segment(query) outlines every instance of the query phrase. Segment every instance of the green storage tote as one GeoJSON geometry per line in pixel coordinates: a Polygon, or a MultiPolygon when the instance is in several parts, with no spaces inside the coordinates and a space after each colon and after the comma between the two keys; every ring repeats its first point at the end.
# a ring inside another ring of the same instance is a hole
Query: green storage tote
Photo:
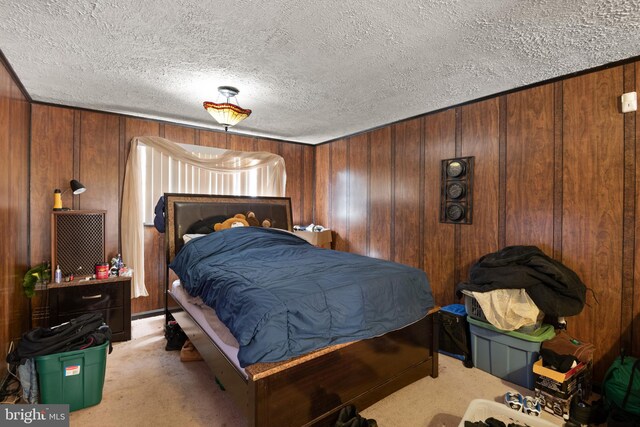
{"type": "Polygon", "coordinates": [[[84,349],[35,357],[38,374],[40,393],[40,404],[69,404],[69,410],[73,411],[98,404],[101,402],[105,375],[107,353],[110,342],[105,342],[104,344],[84,349]]]}
{"type": "Polygon", "coordinates": [[[472,356],[474,366],[503,379],[530,389],[534,389],[534,375],[532,369],[534,363],[538,359],[541,343],[556,336],[552,325],[544,325],[531,334],[503,331],[494,327],[490,324],[470,317],[466,317],[470,327],[472,356]]]}

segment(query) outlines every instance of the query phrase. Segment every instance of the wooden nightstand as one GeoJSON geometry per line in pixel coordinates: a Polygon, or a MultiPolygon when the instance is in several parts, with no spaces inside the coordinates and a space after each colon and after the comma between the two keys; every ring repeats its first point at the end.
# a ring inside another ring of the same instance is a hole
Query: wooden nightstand
{"type": "Polygon", "coordinates": [[[51,326],[63,323],[84,313],[97,311],[101,312],[105,321],[109,326],[112,332],[112,341],[123,341],[131,339],[131,277],[112,277],[107,279],[84,281],[76,281],[49,284],[49,322],[51,326]]]}

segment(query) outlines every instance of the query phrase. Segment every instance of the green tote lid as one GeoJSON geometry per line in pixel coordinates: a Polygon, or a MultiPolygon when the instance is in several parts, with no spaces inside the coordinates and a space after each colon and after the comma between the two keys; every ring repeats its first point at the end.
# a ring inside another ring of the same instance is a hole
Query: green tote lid
{"type": "Polygon", "coordinates": [[[515,331],[505,331],[495,327],[489,323],[478,320],[467,315],[467,320],[469,323],[482,328],[498,332],[523,340],[534,342],[542,342],[551,339],[555,336],[555,331],[553,325],[544,324],[539,328],[529,334],[515,331]]]}

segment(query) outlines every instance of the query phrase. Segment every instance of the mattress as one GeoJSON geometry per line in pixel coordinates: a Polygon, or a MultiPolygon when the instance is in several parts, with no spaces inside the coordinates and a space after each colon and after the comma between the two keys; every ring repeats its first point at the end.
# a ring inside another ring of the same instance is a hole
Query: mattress
{"type": "Polygon", "coordinates": [[[180,280],[175,280],[171,286],[170,293],[200,326],[203,330],[227,357],[244,377],[248,378],[247,372],[240,365],[238,358],[238,353],[239,345],[228,329],[217,317],[214,310],[202,303],[200,299],[189,296],[181,285],[180,280]]]}

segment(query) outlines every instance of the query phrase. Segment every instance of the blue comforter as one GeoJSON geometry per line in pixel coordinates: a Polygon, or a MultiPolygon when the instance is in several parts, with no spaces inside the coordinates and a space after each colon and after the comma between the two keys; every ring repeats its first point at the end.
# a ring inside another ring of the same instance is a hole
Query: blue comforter
{"type": "Polygon", "coordinates": [[[258,362],[280,361],[331,345],[378,336],[403,327],[424,317],[434,304],[428,279],[423,271],[400,264],[353,254],[317,248],[293,234],[273,229],[253,227],[239,227],[213,233],[192,241],[183,247],[170,265],[181,280],[186,291],[193,296],[200,296],[205,303],[213,308],[239,342],[239,362],[243,367],[258,362]]]}

